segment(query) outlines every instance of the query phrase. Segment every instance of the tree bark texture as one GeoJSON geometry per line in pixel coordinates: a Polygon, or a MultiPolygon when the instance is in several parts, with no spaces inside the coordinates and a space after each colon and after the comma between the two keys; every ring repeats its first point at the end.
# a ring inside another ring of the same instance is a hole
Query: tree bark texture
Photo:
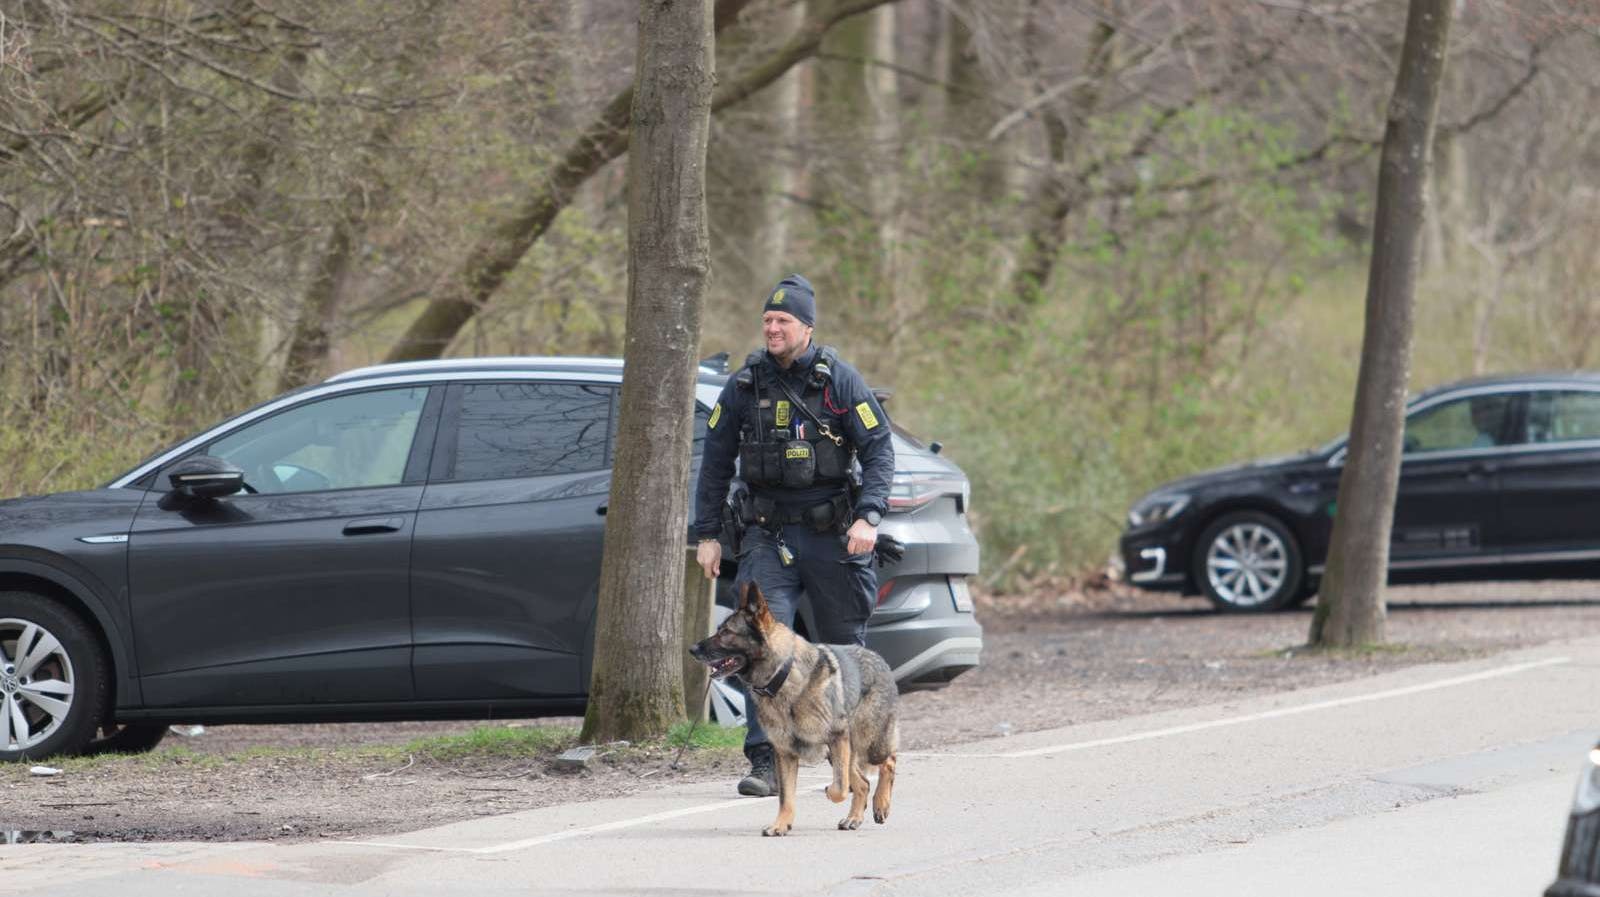
{"type": "Polygon", "coordinates": [[[1397,81],[1388,112],[1380,169],[1362,351],[1348,452],[1340,482],[1330,551],[1310,636],[1312,645],[1342,647],[1381,643],[1385,637],[1385,608],[1382,589],[1386,581],[1394,506],[1403,446],[1404,416],[1413,328],[1414,296],[1425,210],[1430,153],[1454,0],[1411,0],[1397,81]]]}
{"type": "MultiPolygon", "coordinates": [[[[446,350],[459,332],[488,302],[517,264],[571,200],[578,187],[629,148],[628,116],[634,102],[631,86],[612,100],[598,118],[578,138],[544,180],[532,186],[515,212],[493,223],[470,250],[464,263],[445,280],[438,293],[386,355],[387,362],[437,358],[446,350]]],[[[815,54],[825,33],[835,24],[893,0],[833,0],[822,9],[808,14],[800,29],[776,53],[720,85],[713,95],[712,113],[741,101],[773,82],[799,62],[815,54]]],[[[714,23],[718,30],[733,22],[738,12],[751,0],[719,0],[714,23]]]]}
{"type": "Polygon", "coordinates": [[[683,687],[682,603],[695,381],[701,314],[709,269],[709,245],[705,199],[705,166],[714,73],[712,0],[641,0],[628,175],[629,286],[624,380],[602,566],[594,665],[583,737],[586,742],[659,737],[686,715],[683,687]]]}

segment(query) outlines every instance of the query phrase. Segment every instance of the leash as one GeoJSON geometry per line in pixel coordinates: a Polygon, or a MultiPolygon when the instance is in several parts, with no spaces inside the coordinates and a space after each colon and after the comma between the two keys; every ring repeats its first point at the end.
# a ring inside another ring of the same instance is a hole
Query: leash
{"type": "MultiPolygon", "coordinates": [[[[691,727],[686,734],[683,742],[671,765],[672,769],[679,769],[682,756],[692,741],[692,737],[698,726],[699,721],[697,713],[691,723],[691,727]]],[[[707,685],[700,702],[703,708],[713,686],[708,675],[707,685]]]]}

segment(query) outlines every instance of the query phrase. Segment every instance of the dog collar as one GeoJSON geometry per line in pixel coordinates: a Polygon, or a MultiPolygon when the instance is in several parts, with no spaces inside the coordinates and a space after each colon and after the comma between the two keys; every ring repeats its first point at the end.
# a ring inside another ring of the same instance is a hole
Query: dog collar
{"type": "Polygon", "coordinates": [[[752,683],[751,687],[753,691],[765,697],[774,697],[784,684],[791,670],[794,659],[791,655],[783,664],[777,672],[765,686],[757,686],[752,683]]]}

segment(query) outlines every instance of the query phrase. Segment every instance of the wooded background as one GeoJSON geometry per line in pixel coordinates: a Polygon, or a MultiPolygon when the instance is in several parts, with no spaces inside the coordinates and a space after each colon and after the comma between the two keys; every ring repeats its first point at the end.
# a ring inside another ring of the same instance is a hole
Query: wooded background
{"type": "MultiPolygon", "coordinates": [[[[1312,447],[1349,423],[1378,153],[1406,12],[1405,3],[1365,0],[721,0],[707,180],[713,270],[701,349],[740,357],[757,343],[761,302],[781,275],[799,270],[819,288],[819,341],[836,345],[878,385],[892,388],[895,421],[940,442],[971,476],[988,580],[1089,570],[1109,556],[1128,501],[1160,480],[1253,455],[1312,447]]],[[[94,486],[198,426],[335,371],[387,359],[490,354],[621,354],[627,292],[625,154],[636,38],[634,1],[0,0],[0,496],[94,486]]],[[[1474,372],[1600,365],[1600,0],[1463,0],[1455,17],[1438,124],[1411,383],[1421,387],[1474,372]]]]}

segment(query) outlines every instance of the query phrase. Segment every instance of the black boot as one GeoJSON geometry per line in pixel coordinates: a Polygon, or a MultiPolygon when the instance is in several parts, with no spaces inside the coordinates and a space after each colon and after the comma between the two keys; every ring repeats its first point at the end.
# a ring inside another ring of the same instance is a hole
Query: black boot
{"type": "Polygon", "coordinates": [[[739,794],[747,796],[766,797],[775,795],[778,789],[776,779],[773,750],[770,744],[763,743],[747,747],[746,754],[751,762],[750,772],[738,783],[737,790],[739,794]]]}

